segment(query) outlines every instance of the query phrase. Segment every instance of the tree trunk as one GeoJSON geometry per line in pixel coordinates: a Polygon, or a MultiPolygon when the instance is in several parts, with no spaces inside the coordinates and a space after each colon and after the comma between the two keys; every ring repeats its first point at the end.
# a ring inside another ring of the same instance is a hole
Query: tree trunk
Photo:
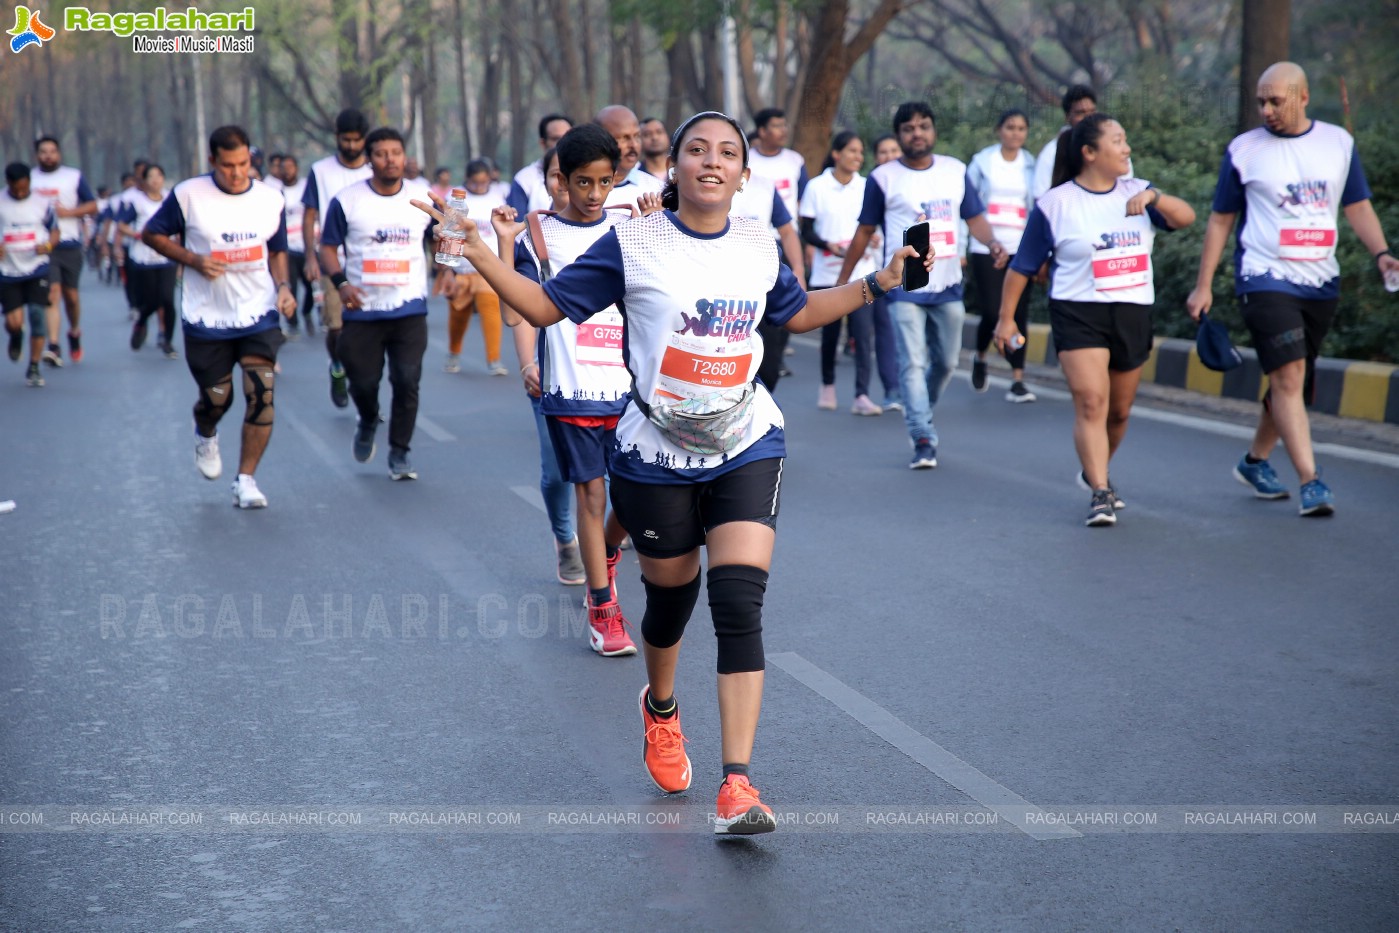
{"type": "Polygon", "coordinates": [[[422,115],[423,122],[422,135],[423,140],[422,167],[424,174],[431,178],[438,164],[438,130],[436,48],[435,35],[423,36],[423,47],[415,62],[415,68],[421,72],[421,82],[415,79],[415,86],[421,87],[422,115]]]}
{"type": "Polygon", "coordinates": [[[359,4],[356,0],[335,0],[333,8],[339,30],[338,79],[340,107],[364,108],[365,98],[362,70],[360,66],[360,27],[359,4]]]}
{"type": "Polygon", "coordinates": [[[506,39],[506,47],[509,93],[509,108],[511,117],[510,150],[511,167],[517,171],[523,166],[525,159],[526,134],[529,123],[528,115],[532,104],[525,91],[522,71],[520,45],[517,33],[511,32],[506,39]]]}
{"type": "MultiPolygon", "coordinates": [[[[596,46],[595,37],[597,28],[593,21],[592,12],[589,0],[579,0],[579,23],[585,24],[581,30],[582,38],[583,86],[584,108],[576,114],[576,118],[581,120],[590,119],[597,108],[597,89],[596,46]]],[[[559,21],[555,21],[556,29],[559,21]]]]}
{"type": "Polygon", "coordinates": [[[829,131],[837,115],[845,82],[854,66],[903,7],[905,0],[880,0],[878,6],[860,26],[853,39],[845,41],[845,28],[848,11],[848,0],[825,0],[810,16],[811,49],[804,65],[804,78],[800,94],[800,117],[797,121],[792,145],[806,160],[809,174],[815,176],[827,152],[829,131]]]}
{"type": "Polygon", "coordinates": [[[1256,105],[1256,84],[1263,71],[1273,63],[1287,60],[1290,41],[1291,0],[1243,0],[1238,126],[1240,133],[1262,124],[1256,105]]]}
{"type": "MultiPolygon", "coordinates": [[[[789,17],[785,0],[777,0],[775,7],[775,15],[773,49],[773,66],[774,72],[771,103],[763,106],[780,106],[787,96],[788,86],[787,60],[788,56],[788,33],[789,17]]],[[[844,26],[843,21],[841,27],[842,33],[844,26]]]]}
{"type": "Polygon", "coordinates": [[[645,59],[644,34],[640,17],[634,15],[628,26],[628,48],[630,55],[630,66],[628,78],[627,99],[641,102],[644,109],[648,105],[649,101],[643,101],[644,89],[648,86],[645,80],[645,59]]]}
{"type": "Polygon", "coordinates": [[[465,22],[462,0],[453,0],[454,27],[454,43],[457,72],[457,84],[460,96],[459,106],[463,145],[463,166],[472,159],[474,139],[472,139],[470,105],[470,93],[468,85],[466,52],[464,44],[465,22]]]}
{"type": "MultiPolygon", "coordinates": [[[[765,106],[756,73],[756,53],[753,37],[751,0],[739,0],[735,16],[738,39],[737,49],[741,83],[744,101],[750,116],[765,106]]],[[[742,114],[733,114],[742,121],[742,114]]]]}

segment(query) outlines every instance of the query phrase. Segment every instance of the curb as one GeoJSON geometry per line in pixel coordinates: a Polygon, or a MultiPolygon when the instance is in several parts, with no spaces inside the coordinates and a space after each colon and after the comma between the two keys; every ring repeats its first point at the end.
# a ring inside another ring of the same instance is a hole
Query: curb
{"type": "MultiPolygon", "coordinates": [[[[1387,364],[1320,357],[1316,362],[1316,392],[1312,410],[1338,416],[1399,425],[1399,366],[1387,364]]],[[[1255,350],[1239,347],[1244,364],[1225,374],[1209,370],[1199,361],[1193,340],[1156,337],[1150,358],[1142,368],[1142,381],[1223,397],[1259,402],[1266,388],[1266,379],[1260,368],[1255,350]]],[[[1057,358],[1049,325],[1032,323],[1027,337],[1026,362],[1056,367],[1057,358]]],[[[963,346],[970,348],[975,346],[979,315],[968,314],[964,325],[963,346]]]]}

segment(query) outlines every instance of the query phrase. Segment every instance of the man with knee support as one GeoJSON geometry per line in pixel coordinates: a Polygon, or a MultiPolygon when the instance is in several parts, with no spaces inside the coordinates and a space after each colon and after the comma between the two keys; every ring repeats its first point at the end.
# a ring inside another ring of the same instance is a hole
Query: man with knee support
{"type": "Polygon", "coordinates": [[[26,307],[30,330],[30,363],[26,375],[27,386],[42,387],[44,383],[39,363],[45,348],[47,332],[46,317],[50,257],[59,240],[59,228],[48,201],[32,193],[30,166],[17,162],[5,166],[6,189],[0,194],[0,307],[3,311],[8,338],[8,355],[13,363],[21,358],[26,307]]]}
{"type": "Polygon", "coordinates": [[[339,347],[359,421],[351,448],[356,461],[367,462],[373,458],[379,417],[379,388],[386,356],[392,390],[388,466],[392,480],[413,480],[418,477],[408,457],[416,419],[423,356],[427,346],[428,289],[425,258],[420,246],[430,218],[410,204],[416,189],[404,185],[405,147],[400,133],[384,126],[368,134],[365,143],[373,173],[369,179],[349,185],[329,202],[321,232],[320,264],[341,297],[344,321],[339,347]],[[339,252],[343,248],[346,264],[340,267],[339,252]]]}
{"type": "Polygon", "coordinates": [[[196,467],[205,478],[215,480],[223,473],[216,427],[233,403],[233,366],[241,366],[245,404],[238,474],[232,489],[234,506],[245,509],[266,507],[267,500],[253,478],[272,431],[276,357],[283,340],[277,313],[291,318],[297,305],[289,285],[284,202],[281,193],[252,178],[249,140],[245,131],[233,125],[214,130],[209,139],[211,174],[180,182],[144,228],[141,241],[156,251],[194,270],[183,277],[181,312],[188,366],[200,390],[194,409],[196,467]],[[184,247],[173,241],[182,235],[184,247]]]}

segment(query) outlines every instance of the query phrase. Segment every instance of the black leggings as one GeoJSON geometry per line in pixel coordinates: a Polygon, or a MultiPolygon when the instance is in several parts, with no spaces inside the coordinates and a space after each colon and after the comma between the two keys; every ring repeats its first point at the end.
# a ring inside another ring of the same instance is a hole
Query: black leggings
{"type": "MultiPolygon", "coordinates": [[[[992,257],[987,254],[970,253],[968,259],[977,288],[981,318],[978,326],[976,349],[977,353],[985,352],[990,345],[998,323],[1002,292],[1007,267],[996,269],[992,257]]],[[[1028,336],[1028,310],[1030,287],[1028,282],[1015,309],[1014,320],[1021,333],[1028,336]]],[[[1023,344],[1019,349],[1004,355],[1013,369],[1024,369],[1026,348],[1023,344]]]]}
{"type": "Polygon", "coordinates": [[[139,312],[139,322],[144,325],[150,316],[157,313],[161,314],[166,342],[172,344],[175,332],[175,307],[174,302],[177,268],[173,263],[162,265],[148,266],[133,262],[128,264],[128,279],[135,305],[139,312]]]}

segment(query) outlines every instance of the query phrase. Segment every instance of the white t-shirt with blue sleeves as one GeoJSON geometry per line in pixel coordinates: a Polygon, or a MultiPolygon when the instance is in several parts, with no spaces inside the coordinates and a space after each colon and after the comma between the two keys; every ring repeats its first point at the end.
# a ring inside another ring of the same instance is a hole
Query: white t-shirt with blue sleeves
{"type": "MultiPolygon", "coordinates": [[[[164,199],[153,200],[146,192],[137,189],[137,193],[123,201],[115,220],[141,232],[164,204],[164,199]]],[[[170,266],[173,261],[154,250],[137,237],[128,249],[128,256],[133,263],[146,267],[170,266]]]]}
{"type": "Polygon", "coordinates": [[[1151,258],[1155,228],[1171,230],[1165,218],[1152,206],[1144,214],[1126,216],[1126,204],[1131,198],[1152,186],[1147,180],[1123,177],[1107,192],[1093,192],[1071,180],[1048,191],[1031,211],[1020,246],[1009,268],[1030,278],[1036,275],[1041,265],[1052,257],[1049,296],[1052,300],[1150,305],[1154,303],[1154,280],[1151,258]]]}
{"type": "MultiPolygon", "coordinates": [[[[79,169],[61,165],[51,172],[38,168],[31,169],[31,192],[50,201],[55,208],[73,209],[83,204],[96,201],[96,197],[79,169]]],[[[60,232],[59,247],[75,247],[81,245],[81,233],[82,218],[69,216],[57,218],[60,232]]]]}
{"type": "Polygon", "coordinates": [[[39,253],[39,243],[47,244],[52,230],[58,225],[50,200],[32,193],[24,200],[14,200],[7,187],[0,187],[0,241],[5,246],[0,260],[0,282],[22,282],[46,276],[50,265],[49,252],[39,253]]]}
{"type": "MultiPolygon", "coordinates": [[[[606,306],[617,304],[625,320],[624,360],[638,391],[651,405],[700,396],[755,381],[764,348],[756,328],[760,319],[782,326],[806,305],[807,295],[788,268],[780,264],[776,245],[763,223],[732,217],[722,232],[705,235],[686,228],[671,211],[661,211],[615,226],[566,269],[543,285],[545,293],[568,319],[581,323],[606,306]]],[[[610,467],[614,475],[644,483],[679,484],[705,481],[748,462],[785,456],[782,413],[766,389],[757,383],[749,434],[729,453],[705,457],[669,443],[636,405],[628,405],[619,420],[610,467]]]]}
{"type": "Polygon", "coordinates": [[[908,293],[900,287],[889,291],[889,301],[904,301],[927,306],[963,300],[963,277],[960,263],[962,234],[961,222],[985,213],[985,207],[972,184],[968,184],[966,164],[950,156],[936,155],[928,169],[911,169],[898,159],[873,168],[866,183],[859,224],[882,228],[884,243],[883,262],[887,264],[891,251],[902,247],[904,230],[926,217],[930,226],[930,245],[936,259],[928,285],[908,293]]]}
{"type": "Polygon", "coordinates": [[[1281,292],[1305,299],[1331,299],[1339,294],[1339,265],[1336,256],[1338,210],[1372,197],[1352,136],[1339,126],[1314,120],[1308,131],[1296,136],[1281,136],[1262,126],[1236,137],[1227,148],[1219,174],[1213,206],[1215,213],[1239,214],[1235,258],[1236,291],[1240,294],[1261,291],[1281,292]]]}
{"type": "MultiPolygon", "coordinates": [[[[588,321],[578,324],[568,318],[542,329],[537,345],[541,387],[540,411],[554,417],[610,417],[620,414],[625,407],[632,382],[624,360],[625,322],[619,309],[614,304],[592,315],[588,321]]],[[[549,278],[560,274],[611,228],[632,218],[628,212],[607,209],[597,222],[586,224],[570,221],[556,215],[541,217],[540,225],[549,259],[549,278]]],[[[541,280],[540,260],[527,230],[515,242],[515,270],[537,282],[541,280]]]]}
{"type": "Polygon", "coordinates": [[[221,190],[210,174],[180,181],[145,226],[145,231],[170,237],[183,236],[185,248],[196,254],[207,255],[225,263],[225,272],[212,280],[190,268],[182,277],[181,310],[184,334],[203,339],[232,339],[279,327],[275,285],[268,264],[271,253],[287,251],[283,193],[253,179],[245,191],[235,194],[221,190]]]}
{"type": "Polygon", "coordinates": [[[402,182],[393,195],[379,194],[367,180],[350,185],[331,200],[321,230],[321,245],[344,248],[346,279],[366,293],[361,308],[342,308],[345,321],[371,321],[395,319],[428,314],[428,285],[422,238],[431,218],[410,203],[419,193],[402,182]]]}

